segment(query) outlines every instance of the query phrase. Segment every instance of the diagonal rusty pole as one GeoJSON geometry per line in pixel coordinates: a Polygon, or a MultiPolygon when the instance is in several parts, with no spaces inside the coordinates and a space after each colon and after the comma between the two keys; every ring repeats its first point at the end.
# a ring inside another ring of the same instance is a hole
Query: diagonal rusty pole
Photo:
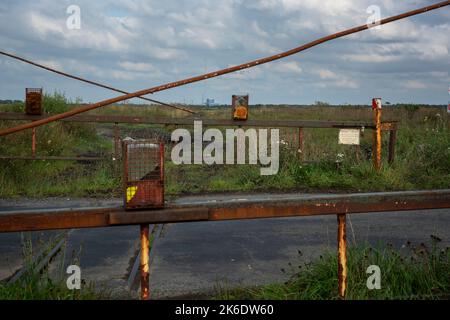
{"type": "Polygon", "coordinates": [[[125,100],[165,90],[216,77],[230,73],[253,67],[287,57],[313,47],[328,41],[342,37],[388,23],[433,10],[450,5],[450,0],[448,0],[398,15],[383,19],[370,25],[366,24],[323,37],[303,45],[284,52],[231,67],[177,81],[138,91],[102,101],[75,109],[30,123],[23,124],[13,127],[0,130],[0,136],[6,135],[23,130],[43,125],[51,122],[56,121],[98,108],[125,100]]]}
{"type": "MultiPolygon", "coordinates": [[[[4,51],[0,51],[0,54],[29,64],[43,69],[63,76],[93,85],[124,94],[128,94],[130,93],[101,83],[90,80],[76,76],[67,73],[38,63],[32,61],[4,51]]],[[[191,113],[196,113],[191,110],[177,106],[167,103],[152,99],[141,96],[137,98],[162,105],[180,110],[191,113]]]]}

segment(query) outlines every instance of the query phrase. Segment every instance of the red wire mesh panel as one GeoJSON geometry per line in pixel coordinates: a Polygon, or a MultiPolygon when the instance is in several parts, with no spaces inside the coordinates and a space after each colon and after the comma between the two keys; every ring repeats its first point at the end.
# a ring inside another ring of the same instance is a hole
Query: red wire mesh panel
{"type": "Polygon", "coordinates": [[[164,205],[164,144],[153,140],[124,140],[122,144],[123,159],[124,165],[124,203],[125,209],[156,208],[162,208],[164,205]]]}
{"type": "Polygon", "coordinates": [[[249,96],[247,95],[233,95],[232,98],[232,116],[234,120],[247,120],[248,116],[248,110],[249,96]]]}
{"type": "Polygon", "coordinates": [[[41,115],[42,113],[42,88],[26,88],[26,99],[25,108],[26,114],[35,115],[41,115]]]}

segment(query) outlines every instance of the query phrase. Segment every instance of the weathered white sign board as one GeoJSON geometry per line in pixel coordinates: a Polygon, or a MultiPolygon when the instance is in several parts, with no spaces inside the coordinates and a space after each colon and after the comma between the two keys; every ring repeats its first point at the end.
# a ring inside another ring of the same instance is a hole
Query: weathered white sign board
{"type": "Polygon", "coordinates": [[[360,130],[358,129],[340,129],[339,132],[339,144],[354,145],[359,145],[360,143],[360,130]]]}

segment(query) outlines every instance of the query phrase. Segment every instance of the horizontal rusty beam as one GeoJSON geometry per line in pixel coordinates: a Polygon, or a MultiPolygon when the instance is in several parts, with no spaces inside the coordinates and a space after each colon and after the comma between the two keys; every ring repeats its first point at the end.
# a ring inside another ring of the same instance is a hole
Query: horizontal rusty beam
{"type": "Polygon", "coordinates": [[[126,211],[121,207],[105,208],[50,209],[14,211],[0,211],[0,232],[34,231],[39,230],[79,228],[106,227],[118,225],[128,225],[208,221],[308,216],[336,214],[349,214],[375,212],[450,208],[450,189],[439,190],[367,193],[334,195],[322,195],[310,196],[303,194],[293,194],[282,197],[278,196],[259,198],[250,196],[246,199],[242,199],[242,194],[238,198],[232,199],[183,202],[183,198],[168,203],[164,209],[154,210],[126,211]]]}
{"type": "Polygon", "coordinates": [[[381,126],[381,130],[386,131],[393,131],[398,129],[398,125],[397,121],[382,121],[381,126]]]}
{"type": "MultiPolygon", "coordinates": [[[[211,119],[189,118],[174,118],[152,117],[120,116],[110,115],[78,115],[62,119],[59,121],[74,122],[116,123],[152,124],[173,125],[193,125],[194,120],[201,120],[204,125],[227,126],[245,126],[268,127],[292,127],[296,128],[300,127],[307,128],[361,128],[374,129],[375,125],[371,122],[353,121],[336,121],[314,120],[258,120],[258,119],[242,121],[237,121],[229,119],[211,119]]],[[[20,113],[2,112],[0,115],[0,120],[15,120],[34,121],[43,119],[47,116],[41,116],[29,115],[20,113]]],[[[391,130],[390,128],[395,125],[395,121],[384,121],[385,130],[391,130]]]]}
{"type": "Polygon", "coordinates": [[[70,209],[35,210],[27,210],[15,213],[4,212],[0,213],[0,232],[30,231],[79,228],[107,227],[110,226],[109,221],[109,213],[121,210],[121,208],[83,208],[82,210],[70,209]]]}
{"type": "Polygon", "coordinates": [[[95,161],[110,160],[110,158],[100,157],[75,157],[53,156],[6,156],[0,155],[0,160],[32,160],[39,161],[37,160],[46,161],[56,161],[60,160],[77,161],[95,161]]]}
{"type": "Polygon", "coordinates": [[[201,207],[193,207],[189,208],[171,208],[156,210],[132,211],[127,211],[111,212],[109,216],[109,223],[112,225],[121,225],[138,224],[149,223],[153,224],[162,223],[190,222],[197,221],[205,221],[209,220],[209,208],[201,207]]]}

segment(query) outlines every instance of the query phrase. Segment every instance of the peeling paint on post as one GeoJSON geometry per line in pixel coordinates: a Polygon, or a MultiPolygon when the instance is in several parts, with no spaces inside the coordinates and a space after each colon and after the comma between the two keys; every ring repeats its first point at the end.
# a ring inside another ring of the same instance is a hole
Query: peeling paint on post
{"type": "Polygon", "coordinates": [[[140,224],[140,241],[141,245],[140,266],[140,270],[141,278],[140,276],[141,290],[141,300],[148,300],[150,295],[149,290],[149,224],[140,224]]]}
{"type": "Polygon", "coordinates": [[[381,168],[381,151],[382,147],[381,145],[382,141],[381,130],[381,98],[372,98],[372,108],[374,111],[374,119],[375,125],[373,147],[373,155],[374,167],[378,172],[381,168]]]}
{"type": "Polygon", "coordinates": [[[347,283],[347,266],[346,243],[346,214],[337,214],[338,224],[338,282],[338,291],[340,298],[345,298],[347,283]]]}

